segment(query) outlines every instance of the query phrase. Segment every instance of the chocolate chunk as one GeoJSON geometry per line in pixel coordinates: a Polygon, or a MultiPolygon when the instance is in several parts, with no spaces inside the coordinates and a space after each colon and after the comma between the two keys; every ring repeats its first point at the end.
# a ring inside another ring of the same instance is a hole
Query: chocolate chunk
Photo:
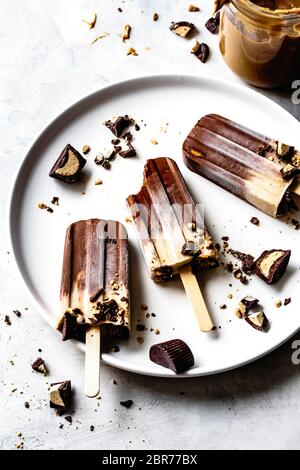
{"type": "Polygon", "coordinates": [[[55,196],[54,196],[51,201],[51,204],[59,206],[59,198],[55,196]]]}
{"type": "Polygon", "coordinates": [[[209,46],[205,43],[200,43],[196,41],[196,42],[191,52],[203,63],[205,63],[207,60],[209,56],[209,46]]]}
{"type": "Polygon", "coordinates": [[[178,35],[184,38],[191,34],[191,33],[195,28],[194,24],[189,22],[183,21],[179,21],[181,22],[172,22],[170,27],[169,29],[177,35],[178,35]]]}
{"type": "Polygon", "coordinates": [[[285,299],[284,300],[284,306],[286,306],[290,304],[292,299],[291,298],[287,298],[285,299]]]}
{"type": "Polygon", "coordinates": [[[135,122],[135,126],[134,126],[136,131],[140,131],[140,126],[136,123],[135,122]]]}
{"type": "Polygon", "coordinates": [[[45,361],[41,358],[39,357],[33,362],[31,366],[33,370],[39,373],[43,373],[46,377],[48,371],[46,365],[45,366],[45,361]]]}
{"type": "Polygon", "coordinates": [[[72,393],[71,385],[71,381],[62,381],[64,382],[52,383],[50,386],[49,392],[50,400],[50,407],[62,411],[66,411],[69,407],[71,403],[72,393]]]}
{"type": "Polygon", "coordinates": [[[189,369],[194,366],[194,357],[192,352],[187,344],[183,341],[179,339],[172,340],[161,343],[151,346],[149,353],[149,357],[151,361],[157,364],[170,369],[177,374],[181,373],[189,369]]]}
{"type": "Polygon", "coordinates": [[[114,139],[112,139],[111,142],[113,145],[118,145],[120,143],[120,139],[118,138],[114,139]]]}
{"type": "Polygon", "coordinates": [[[5,323],[9,326],[11,326],[11,321],[9,315],[5,315],[4,320],[5,323]]]}
{"type": "Polygon", "coordinates": [[[184,255],[190,256],[194,256],[198,255],[200,251],[199,244],[193,241],[187,241],[183,246],[181,253],[184,255]]]}
{"type": "Polygon", "coordinates": [[[250,223],[252,223],[254,225],[259,226],[260,222],[258,218],[257,217],[253,217],[250,219],[250,223]]]}
{"type": "Polygon", "coordinates": [[[104,121],[104,125],[110,129],[113,134],[117,137],[120,137],[126,128],[133,124],[133,120],[127,115],[123,116],[119,116],[105,122],[104,121]]]}
{"type": "Polygon", "coordinates": [[[252,296],[248,295],[241,300],[241,303],[246,306],[247,312],[252,309],[258,306],[259,300],[252,296]]]}
{"type": "Polygon", "coordinates": [[[274,249],[272,250],[268,250],[263,252],[260,256],[255,262],[254,267],[254,272],[263,280],[268,284],[273,284],[280,280],[284,274],[287,268],[290,258],[291,254],[291,250],[282,250],[274,249]]]}
{"type": "Polygon", "coordinates": [[[69,184],[73,184],[81,178],[82,174],[81,170],[82,170],[86,163],[86,160],[82,156],[75,148],[68,144],[64,149],[50,171],[49,176],[63,181],[69,184]]]}
{"type": "Polygon", "coordinates": [[[102,163],[103,168],[108,169],[112,168],[111,167],[111,164],[109,160],[108,159],[104,159],[102,163]]]}
{"type": "Polygon", "coordinates": [[[115,152],[119,154],[121,157],[126,158],[132,157],[136,156],[136,152],[134,147],[132,146],[131,141],[127,138],[121,142],[120,143],[118,146],[114,146],[114,148],[115,152]]]}
{"type": "Polygon", "coordinates": [[[262,332],[267,332],[269,328],[269,322],[266,316],[263,311],[259,311],[246,316],[245,317],[246,322],[252,326],[255,329],[262,332]]]}
{"type": "Polygon", "coordinates": [[[133,401],[131,400],[125,400],[127,401],[122,401],[121,400],[120,405],[128,409],[131,408],[132,404],[133,406],[133,401]]]}
{"type": "Polygon", "coordinates": [[[282,159],[287,160],[293,155],[294,151],[294,147],[288,145],[281,142],[277,142],[277,155],[282,159]]]}
{"type": "Polygon", "coordinates": [[[242,269],[244,273],[248,275],[252,274],[254,267],[254,258],[252,255],[243,253],[235,250],[230,249],[229,252],[231,254],[236,258],[241,261],[242,265],[242,269]]]}
{"type": "Polygon", "coordinates": [[[76,316],[68,312],[67,311],[64,315],[63,321],[61,329],[62,336],[62,340],[65,341],[71,339],[75,339],[82,342],[85,342],[86,330],[86,326],[87,325],[78,323],[77,320],[76,316]]]}
{"type": "Polygon", "coordinates": [[[299,221],[295,219],[291,219],[291,223],[296,231],[297,230],[300,228],[300,223],[299,221]]]}
{"type": "Polygon", "coordinates": [[[300,168],[298,168],[289,163],[288,163],[280,170],[283,180],[288,181],[294,178],[300,172],[300,168]]]}
{"type": "Polygon", "coordinates": [[[21,317],[21,312],[18,310],[13,310],[14,315],[18,316],[16,317],[21,317]]]}
{"type": "Polygon", "coordinates": [[[205,24],[205,26],[208,30],[210,32],[213,34],[218,33],[219,27],[219,19],[215,17],[211,17],[205,24]]]}

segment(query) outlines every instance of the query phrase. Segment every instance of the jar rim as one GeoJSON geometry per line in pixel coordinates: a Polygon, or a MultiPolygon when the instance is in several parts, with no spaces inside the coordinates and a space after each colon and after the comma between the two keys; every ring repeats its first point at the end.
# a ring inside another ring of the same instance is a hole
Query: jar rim
{"type": "Polygon", "coordinates": [[[238,10],[254,14],[260,15],[265,18],[269,18],[273,20],[295,20],[300,21],[300,7],[295,8],[295,11],[291,11],[294,9],[287,10],[287,13],[284,9],[271,10],[265,7],[262,7],[256,4],[249,0],[231,0],[229,4],[232,3],[238,10]]]}

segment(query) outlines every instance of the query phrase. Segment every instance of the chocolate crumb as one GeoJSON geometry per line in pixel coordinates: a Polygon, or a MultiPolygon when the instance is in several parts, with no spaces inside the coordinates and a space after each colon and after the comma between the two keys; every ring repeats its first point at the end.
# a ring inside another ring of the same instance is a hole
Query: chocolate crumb
{"type": "Polygon", "coordinates": [[[123,12],[122,8],[119,7],[117,10],[122,13],[123,12]]]}
{"type": "Polygon", "coordinates": [[[198,6],[194,5],[190,4],[192,5],[189,5],[188,10],[190,12],[199,12],[200,10],[200,8],[198,6]]]}
{"type": "Polygon", "coordinates": [[[9,326],[11,326],[11,321],[9,315],[5,315],[4,320],[5,323],[9,326]]]}
{"type": "Polygon", "coordinates": [[[144,342],[144,338],[140,337],[137,337],[137,341],[139,344],[143,344],[144,342]]]}
{"type": "Polygon", "coordinates": [[[137,330],[140,331],[144,331],[146,327],[144,326],[146,325],[141,324],[137,324],[136,327],[137,330]]]}
{"type": "Polygon", "coordinates": [[[128,409],[131,408],[132,404],[133,406],[133,401],[131,400],[125,400],[127,401],[122,401],[121,400],[120,405],[128,409]]]}
{"type": "Polygon", "coordinates": [[[250,223],[252,223],[254,225],[259,226],[260,222],[258,218],[257,217],[253,217],[250,219],[250,223]]]}
{"type": "Polygon", "coordinates": [[[92,424],[90,427],[90,431],[93,432],[95,428],[94,427],[92,424]]]}
{"type": "Polygon", "coordinates": [[[140,131],[140,126],[136,123],[135,122],[135,126],[134,126],[136,131],[140,131]]]}
{"type": "Polygon", "coordinates": [[[51,204],[59,206],[59,198],[55,196],[53,198],[52,196],[51,204]]]}
{"type": "Polygon", "coordinates": [[[156,317],[156,314],[155,313],[151,313],[151,314],[152,317],[156,317]]]}
{"type": "Polygon", "coordinates": [[[117,346],[113,346],[112,349],[112,351],[116,353],[120,351],[120,348],[117,346]]]}
{"type": "Polygon", "coordinates": [[[299,221],[295,219],[291,219],[291,224],[292,224],[294,229],[297,230],[300,228],[300,223],[299,221]]]}
{"type": "Polygon", "coordinates": [[[159,17],[158,13],[154,12],[152,18],[155,23],[157,21],[159,17]]]}
{"type": "Polygon", "coordinates": [[[148,305],[145,304],[141,304],[141,309],[144,310],[148,310],[148,305]]]}
{"type": "Polygon", "coordinates": [[[64,419],[70,424],[72,424],[73,421],[72,416],[66,416],[64,419]]]}
{"type": "Polygon", "coordinates": [[[284,299],[284,306],[288,306],[286,305],[290,304],[292,299],[291,298],[288,298],[284,299]]]}
{"type": "Polygon", "coordinates": [[[227,305],[226,304],[222,304],[222,306],[221,304],[219,308],[222,310],[227,309],[227,305]]]}
{"type": "Polygon", "coordinates": [[[25,408],[29,409],[30,407],[30,406],[29,402],[25,402],[24,404],[25,408]]]}
{"type": "Polygon", "coordinates": [[[112,379],[112,384],[117,385],[117,381],[114,379],[112,379]]]}

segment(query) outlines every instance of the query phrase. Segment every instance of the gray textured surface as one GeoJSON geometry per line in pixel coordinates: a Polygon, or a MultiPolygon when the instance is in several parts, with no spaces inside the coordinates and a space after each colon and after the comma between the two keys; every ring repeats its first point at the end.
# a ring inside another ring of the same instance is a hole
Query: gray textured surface
{"type": "MultiPolygon", "coordinates": [[[[0,311],[0,449],[12,449],[19,440],[16,433],[23,432],[26,449],[122,449],[129,448],[162,449],[281,448],[299,448],[300,416],[299,402],[300,368],[291,364],[291,341],[268,357],[242,369],[217,376],[198,379],[171,381],[138,376],[102,366],[102,399],[97,403],[82,396],[83,355],[70,344],[61,344],[58,335],[46,325],[31,306],[23,291],[10,255],[5,231],[8,196],[14,173],[29,144],[48,121],[73,101],[111,81],[155,72],[196,73],[236,80],[222,62],[217,50],[217,39],[202,28],[212,6],[199,1],[201,13],[187,13],[188,1],[166,1],[128,0],[124,1],[44,0],[13,1],[0,0],[0,101],[1,129],[0,138],[1,160],[0,209],[1,228],[0,257],[1,306],[0,311]],[[46,378],[31,371],[30,362],[38,356],[39,347],[50,368],[49,381],[71,378],[76,392],[72,427],[48,409],[46,378]],[[212,46],[212,59],[204,67],[187,53],[189,45],[177,41],[168,30],[170,20],[192,18],[201,29],[201,38],[212,46]],[[127,22],[134,28],[130,43],[139,53],[138,57],[126,57],[127,44],[123,45],[117,36],[127,22]],[[99,15],[97,28],[90,32],[80,19],[91,17],[95,10],[99,15]],[[111,36],[90,47],[90,41],[102,31],[110,32],[111,36]],[[131,398],[135,403],[130,410],[120,407],[119,402],[131,398]],[[150,17],[155,9],[160,15],[160,20],[154,24],[150,17]],[[3,321],[6,313],[11,314],[12,326],[6,326],[3,321]],[[23,311],[20,320],[11,313],[15,307],[23,311]],[[30,410],[24,407],[24,401],[30,401],[30,410]],[[89,429],[90,425],[96,426],[93,434],[89,429]],[[59,423],[64,423],[64,428],[59,430],[59,423]],[[120,5],[124,13],[116,11],[120,5]],[[114,378],[118,385],[110,383],[114,378]]],[[[300,107],[291,103],[291,92],[273,92],[265,92],[299,118],[300,107]]]]}

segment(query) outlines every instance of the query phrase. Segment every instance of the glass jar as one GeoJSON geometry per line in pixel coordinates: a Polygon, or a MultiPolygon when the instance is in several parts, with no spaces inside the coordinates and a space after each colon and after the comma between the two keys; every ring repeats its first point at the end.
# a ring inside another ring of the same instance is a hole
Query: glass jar
{"type": "Polygon", "coordinates": [[[220,50],[227,65],[243,80],[255,86],[268,88],[285,86],[296,79],[300,79],[300,8],[294,8],[290,10],[271,10],[257,5],[247,0],[231,0],[231,3],[224,6],[221,16],[220,33],[220,50]]]}

